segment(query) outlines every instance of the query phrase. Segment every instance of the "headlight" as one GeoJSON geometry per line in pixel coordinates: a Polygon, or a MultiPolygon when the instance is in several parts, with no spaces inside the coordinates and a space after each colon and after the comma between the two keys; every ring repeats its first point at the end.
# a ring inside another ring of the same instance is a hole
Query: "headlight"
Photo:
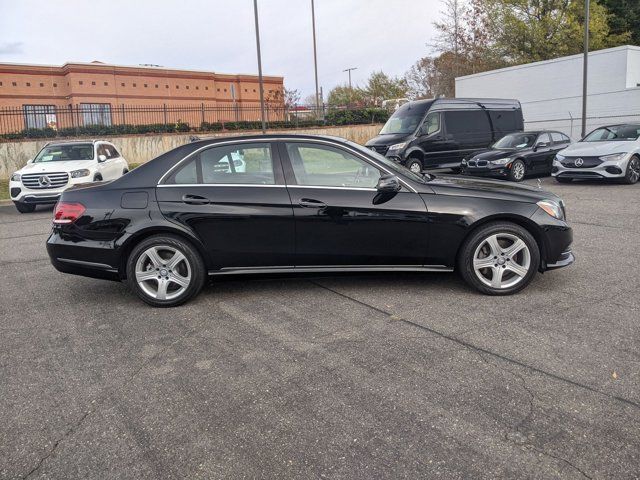
{"type": "Polygon", "coordinates": [[[10,178],[10,180],[15,182],[19,182],[21,178],[21,175],[18,173],[13,173],[10,178]]]}
{"type": "Polygon", "coordinates": [[[463,158],[461,162],[462,165],[466,165],[467,163],[467,159],[465,158],[463,158]]]}
{"type": "Polygon", "coordinates": [[[537,205],[548,214],[553,217],[560,220],[564,220],[564,214],[562,209],[560,205],[554,201],[550,200],[544,200],[537,202],[537,205]]]}
{"type": "Polygon", "coordinates": [[[556,153],[554,160],[558,161],[559,162],[563,161],[565,158],[565,156],[561,155],[558,153],[557,155],[556,153]]]}
{"type": "Polygon", "coordinates": [[[600,160],[607,161],[617,161],[622,160],[629,154],[625,153],[615,153],[617,154],[612,154],[599,157],[600,160]]]}
{"type": "Polygon", "coordinates": [[[492,160],[491,159],[490,163],[496,165],[505,165],[511,161],[512,159],[509,157],[500,159],[492,160]]]}
{"type": "Polygon", "coordinates": [[[85,177],[90,175],[90,170],[86,169],[79,169],[81,170],[77,170],[70,172],[71,178],[76,178],[85,177]]]}
{"type": "Polygon", "coordinates": [[[389,149],[390,150],[398,150],[402,149],[406,146],[408,142],[403,142],[401,143],[395,144],[390,146],[389,149]]]}

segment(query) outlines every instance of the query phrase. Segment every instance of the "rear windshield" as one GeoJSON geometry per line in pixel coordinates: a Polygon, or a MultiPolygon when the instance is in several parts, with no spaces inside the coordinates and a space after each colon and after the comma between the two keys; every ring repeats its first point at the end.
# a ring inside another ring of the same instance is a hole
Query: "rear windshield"
{"type": "Polygon", "coordinates": [[[640,125],[617,125],[619,126],[600,127],[589,134],[581,141],[586,142],[617,141],[632,141],[637,140],[640,136],[640,125]]]}
{"type": "Polygon", "coordinates": [[[34,163],[39,163],[60,161],[83,160],[94,160],[94,149],[93,144],[88,143],[86,144],[54,145],[44,147],[39,153],[34,160],[34,163]]]}
{"type": "Polygon", "coordinates": [[[415,104],[409,103],[404,105],[394,112],[392,116],[388,120],[380,131],[380,135],[393,134],[409,134],[414,132],[417,128],[425,114],[428,108],[429,104],[415,104]]]}

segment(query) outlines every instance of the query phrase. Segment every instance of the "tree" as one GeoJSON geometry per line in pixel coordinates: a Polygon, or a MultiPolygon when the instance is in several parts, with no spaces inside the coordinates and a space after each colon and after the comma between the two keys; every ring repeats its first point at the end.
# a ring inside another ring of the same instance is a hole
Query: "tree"
{"type": "Polygon", "coordinates": [[[381,71],[371,73],[368,79],[366,85],[362,90],[366,104],[374,106],[380,106],[383,100],[398,98],[404,98],[407,93],[407,85],[405,79],[394,77],[390,77],[381,71]]]}
{"type": "MultiPolygon", "coordinates": [[[[509,64],[526,63],[579,53],[583,48],[584,0],[485,0],[491,20],[491,31],[498,52],[509,64]]],[[[629,38],[629,34],[610,35],[608,20],[609,16],[606,7],[592,0],[590,11],[590,21],[589,25],[590,35],[589,47],[594,50],[617,45],[629,38]]]]}
{"type": "Polygon", "coordinates": [[[617,36],[629,34],[628,41],[635,45],[640,45],[640,3],[636,0],[601,0],[601,4],[607,8],[609,13],[608,22],[610,33],[617,36]]]}
{"type": "Polygon", "coordinates": [[[291,108],[300,102],[301,96],[300,92],[296,89],[287,89],[285,86],[284,91],[284,103],[287,108],[291,108]]]}
{"type": "Polygon", "coordinates": [[[337,106],[356,105],[361,106],[365,104],[365,94],[360,88],[351,88],[347,85],[340,85],[333,88],[329,93],[327,103],[332,106],[337,106]]]}

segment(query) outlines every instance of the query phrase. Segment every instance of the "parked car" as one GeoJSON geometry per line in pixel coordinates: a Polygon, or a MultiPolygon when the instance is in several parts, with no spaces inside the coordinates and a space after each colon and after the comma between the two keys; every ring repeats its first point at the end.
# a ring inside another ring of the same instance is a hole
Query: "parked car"
{"type": "Polygon", "coordinates": [[[91,182],[115,180],[130,170],[127,163],[112,143],[98,140],[89,141],[55,142],[49,143],[42,148],[39,153],[22,168],[11,175],[9,184],[10,196],[19,212],[24,213],[33,212],[38,204],[52,204],[56,202],[63,191],[71,186],[91,182]]]}
{"type": "Polygon", "coordinates": [[[462,173],[475,176],[485,176],[506,179],[520,183],[528,174],[539,175],[550,175],[554,158],[559,151],[567,147],[571,141],[569,137],[561,132],[551,131],[531,131],[527,132],[508,134],[492,145],[490,149],[473,154],[468,159],[464,158],[461,165],[462,173]]]}
{"type": "Polygon", "coordinates": [[[282,134],[213,139],[180,146],[143,165],[114,182],[72,187],[64,192],[55,209],[53,230],[46,244],[53,265],[61,272],[115,280],[125,280],[141,299],[154,306],[175,306],[198,294],[208,276],[273,272],[386,271],[459,272],[465,280],[483,294],[500,295],[515,293],[525,287],[536,273],[569,265],[575,260],[571,251],[572,231],[566,221],[563,201],[555,195],[532,187],[452,175],[418,175],[355,143],[333,137],[282,134]],[[247,172],[231,172],[216,167],[241,150],[245,152],[247,172]]]}
{"type": "Polygon", "coordinates": [[[640,178],[640,124],[624,124],[599,127],[587,135],[580,141],[559,152],[556,156],[553,165],[552,175],[559,182],[566,183],[576,179],[617,179],[628,184],[635,184],[640,178]]]}
{"type": "Polygon", "coordinates": [[[415,173],[434,168],[448,168],[459,169],[462,158],[471,153],[488,147],[506,134],[523,130],[523,119],[520,103],[515,100],[485,99],[442,99],[413,101],[398,108],[385,124],[378,135],[366,143],[367,147],[405,166],[415,173]]]}

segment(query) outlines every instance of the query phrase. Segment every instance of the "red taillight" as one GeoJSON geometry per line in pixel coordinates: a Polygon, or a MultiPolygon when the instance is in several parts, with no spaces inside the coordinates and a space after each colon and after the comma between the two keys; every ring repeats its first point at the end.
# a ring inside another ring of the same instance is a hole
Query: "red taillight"
{"type": "Polygon", "coordinates": [[[55,207],[53,224],[67,224],[75,222],[86,210],[82,204],[78,203],[62,202],[58,202],[55,207]]]}

